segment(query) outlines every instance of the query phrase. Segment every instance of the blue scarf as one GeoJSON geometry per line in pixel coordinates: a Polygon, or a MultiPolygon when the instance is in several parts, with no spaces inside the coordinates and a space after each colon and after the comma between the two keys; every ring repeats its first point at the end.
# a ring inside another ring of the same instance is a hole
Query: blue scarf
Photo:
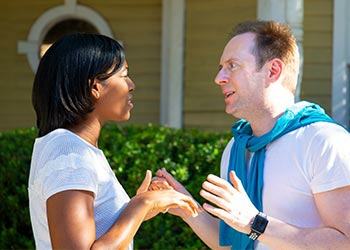
{"type": "MultiPolygon", "coordinates": [[[[256,137],[252,135],[252,130],[248,121],[244,120],[239,120],[232,128],[234,143],[231,149],[228,171],[228,175],[227,179],[229,180],[229,173],[233,170],[240,179],[246,191],[252,202],[259,211],[263,211],[262,202],[263,177],[266,146],[267,145],[280,137],[292,131],[309,124],[321,121],[328,122],[334,122],[329,116],[325,114],[324,110],[316,104],[303,101],[296,104],[289,108],[285,112],[277,121],[275,125],[270,132],[260,137],[256,137]],[[254,153],[251,163],[249,173],[246,166],[245,157],[246,149],[254,153]]],[[[247,235],[239,232],[229,226],[222,220],[220,222],[220,245],[227,246],[231,246],[236,249],[254,249],[254,241],[250,239],[247,235]]]]}

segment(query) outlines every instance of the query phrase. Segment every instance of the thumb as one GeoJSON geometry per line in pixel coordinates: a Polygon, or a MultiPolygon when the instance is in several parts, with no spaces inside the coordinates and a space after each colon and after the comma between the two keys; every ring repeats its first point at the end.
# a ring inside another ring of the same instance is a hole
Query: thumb
{"type": "Polygon", "coordinates": [[[164,168],[161,169],[157,171],[157,176],[165,178],[166,180],[171,186],[176,187],[180,185],[182,185],[168,172],[166,172],[168,171],[164,168]]]}
{"type": "Polygon", "coordinates": [[[230,174],[230,180],[234,187],[235,188],[240,192],[245,192],[245,191],[240,179],[239,179],[234,171],[231,171],[230,174]]]}
{"type": "Polygon", "coordinates": [[[138,189],[136,193],[137,194],[143,193],[147,191],[152,179],[152,174],[150,170],[147,170],[146,173],[145,177],[142,183],[138,189]]]}
{"type": "Polygon", "coordinates": [[[179,182],[168,172],[167,172],[165,168],[161,168],[163,169],[158,170],[156,174],[158,177],[165,178],[165,179],[171,187],[172,187],[177,191],[181,193],[185,194],[189,196],[191,196],[191,195],[185,187],[179,182]]]}

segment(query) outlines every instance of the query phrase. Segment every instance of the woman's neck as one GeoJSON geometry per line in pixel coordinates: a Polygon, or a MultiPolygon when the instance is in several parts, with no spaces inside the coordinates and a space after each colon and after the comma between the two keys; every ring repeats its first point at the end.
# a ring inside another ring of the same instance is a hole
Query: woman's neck
{"type": "Polygon", "coordinates": [[[101,129],[101,125],[96,121],[92,121],[86,120],[78,124],[68,128],[71,131],[79,136],[83,139],[97,148],[98,148],[98,140],[100,133],[101,129]]]}

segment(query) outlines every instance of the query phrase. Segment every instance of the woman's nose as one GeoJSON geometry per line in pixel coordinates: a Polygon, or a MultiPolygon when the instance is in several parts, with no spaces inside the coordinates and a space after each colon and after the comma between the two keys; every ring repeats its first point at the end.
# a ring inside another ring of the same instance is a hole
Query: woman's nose
{"type": "Polygon", "coordinates": [[[136,87],[134,81],[131,79],[130,78],[128,83],[129,89],[129,91],[132,92],[134,91],[136,87]]]}

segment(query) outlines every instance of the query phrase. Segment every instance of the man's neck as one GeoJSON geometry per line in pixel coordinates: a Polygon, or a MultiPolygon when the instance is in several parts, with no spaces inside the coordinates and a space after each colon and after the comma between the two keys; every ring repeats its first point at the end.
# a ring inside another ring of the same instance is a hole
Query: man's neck
{"type": "Polygon", "coordinates": [[[259,137],[269,132],[275,125],[278,119],[283,115],[287,108],[288,108],[294,104],[294,102],[286,102],[281,104],[274,106],[276,107],[273,106],[265,110],[265,112],[260,114],[260,115],[255,117],[250,120],[248,120],[250,123],[253,133],[254,136],[259,137]]]}

